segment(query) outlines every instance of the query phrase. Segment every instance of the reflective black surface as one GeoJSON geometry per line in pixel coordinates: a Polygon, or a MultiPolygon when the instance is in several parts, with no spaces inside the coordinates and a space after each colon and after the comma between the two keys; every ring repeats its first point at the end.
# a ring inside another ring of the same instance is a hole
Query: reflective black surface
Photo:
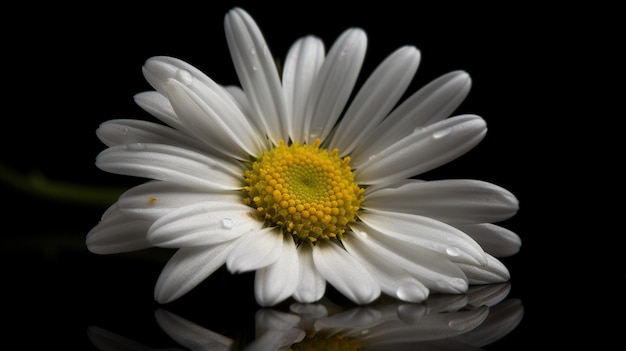
{"type": "MultiPolygon", "coordinates": [[[[345,320],[346,334],[357,335],[364,329],[393,334],[368,318],[382,314],[414,332],[406,349],[505,350],[578,346],[607,347],[624,331],[624,280],[621,181],[622,136],[615,121],[624,109],[611,106],[622,97],[612,83],[623,81],[616,35],[611,8],[478,8],[470,6],[379,4],[375,7],[358,4],[339,9],[331,4],[312,3],[280,7],[248,2],[225,2],[198,10],[178,2],[166,8],[148,4],[134,9],[109,3],[78,8],[58,6],[12,8],[7,14],[17,25],[2,24],[6,38],[3,58],[6,90],[1,143],[3,235],[0,239],[4,341],[28,350],[47,347],[85,350],[198,349],[213,336],[242,347],[271,334],[286,342],[320,318],[355,315],[345,320]],[[421,49],[422,60],[410,92],[442,74],[462,68],[473,77],[472,91],[456,113],[475,113],[484,117],[490,129],[485,139],[472,151],[451,163],[424,175],[424,179],[471,178],[493,182],[513,192],[520,199],[520,212],[502,225],[520,234],[523,244],[519,254],[503,259],[513,276],[502,299],[483,308],[466,297],[440,297],[409,307],[384,299],[371,306],[355,307],[330,288],[321,316],[288,301],[271,309],[262,309],[254,302],[252,274],[232,275],[221,269],[181,300],[162,306],[152,300],[155,281],[171,251],[157,249],[111,256],[89,254],[84,245],[85,234],[96,224],[107,205],[89,200],[63,199],[65,185],[113,186],[111,193],[142,181],[100,172],[93,163],[96,156],[104,147],[93,133],[99,124],[111,118],[151,118],[133,103],[133,94],[150,89],[140,73],[144,60],[155,55],[172,55],[191,62],[221,84],[237,84],[224,38],[222,17],[233,5],[241,5],[258,21],[274,54],[282,58],[293,40],[310,33],[320,36],[328,47],[347,26],[364,27],[369,44],[362,78],[386,56],[401,45],[411,44],[421,49]],[[454,313],[469,315],[474,329],[449,330],[454,313]],[[276,329],[271,319],[298,316],[297,330],[276,329]],[[41,182],[50,181],[61,193],[32,191],[41,182]]],[[[332,326],[333,318],[317,323],[332,326]]]]}

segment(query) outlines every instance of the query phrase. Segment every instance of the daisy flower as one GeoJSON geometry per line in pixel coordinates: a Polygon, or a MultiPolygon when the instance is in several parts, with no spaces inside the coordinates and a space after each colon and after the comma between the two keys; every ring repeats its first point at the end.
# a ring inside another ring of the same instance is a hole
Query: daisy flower
{"type": "Polygon", "coordinates": [[[467,95],[472,81],[467,73],[458,70],[443,75],[400,102],[420,63],[420,53],[414,46],[401,47],[384,59],[358,90],[354,89],[365,55],[367,38],[362,28],[350,28],[341,34],[327,52],[320,38],[305,36],[290,46],[281,73],[258,26],[246,11],[234,7],[225,17],[226,38],[241,87],[219,85],[192,65],[173,57],[148,58],[142,72],[154,90],[135,95],[136,102],[160,122],[124,119],[103,122],[96,134],[107,147],[97,156],[96,165],[104,171],[149,179],[121,195],[86,237],[88,250],[102,255],[158,247],[177,249],[156,281],[155,299],[162,304],[180,298],[224,265],[233,273],[255,271],[254,288],[257,303],[268,307],[291,297],[305,303],[318,301],[325,293],[328,283],[356,304],[369,304],[383,293],[408,302],[421,302],[434,292],[464,293],[469,285],[503,282],[510,278],[507,268],[496,258],[516,254],[522,242],[514,232],[495,224],[516,214],[518,202],[512,193],[494,184],[470,179],[427,181],[414,178],[467,152],[485,138],[486,123],[479,115],[451,115],[467,95]]]}

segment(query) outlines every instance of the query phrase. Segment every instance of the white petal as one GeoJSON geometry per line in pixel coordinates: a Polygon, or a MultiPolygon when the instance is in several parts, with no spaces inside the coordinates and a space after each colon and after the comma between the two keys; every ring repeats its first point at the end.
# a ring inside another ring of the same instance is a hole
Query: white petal
{"type": "Polygon", "coordinates": [[[275,262],[279,259],[284,248],[283,240],[283,236],[279,229],[270,227],[251,232],[237,239],[237,244],[226,261],[227,267],[231,273],[237,273],[255,270],[265,267],[275,262]]]}
{"type": "Polygon", "coordinates": [[[164,125],[142,120],[120,119],[116,120],[112,120],[102,123],[96,131],[97,135],[102,142],[109,147],[118,145],[142,143],[152,143],[168,145],[199,150],[208,150],[205,146],[189,136],[179,131],[164,125]]]}
{"type": "Polygon", "coordinates": [[[360,143],[362,138],[368,137],[381,120],[391,111],[404,93],[417,70],[420,60],[420,53],[415,47],[405,46],[395,51],[384,60],[369,77],[351,103],[334,133],[330,142],[330,149],[338,148],[342,155],[348,155],[360,143]]]}
{"type": "Polygon", "coordinates": [[[185,131],[185,128],[176,115],[167,97],[156,91],[147,91],[139,93],[134,96],[134,100],[137,105],[166,124],[178,130],[185,131]]]}
{"type": "Polygon", "coordinates": [[[178,147],[158,144],[138,144],[132,144],[115,146],[104,150],[97,156],[96,165],[103,170],[113,173],[161,180],[165,180],[211,190],[235,190],[241,188],[243,171],[239,165],[178,147]]]}
{"type": "Polygon", "coordinates": [[[99,254],[113,254],[140,250],[152,247],[146,237],[147,231],[152,222],[150,221],[139,219],[129,217],[120,211],[116,203],[111,206],[106,212],[101,221],[93,228],[88,233],[86,237],[86,245],[89,251],[99,254]]]}
{"type": "Polygon", "coordinates": [[[232,240],[253,231],[259,231],[264,223],[250,215],[254,210],[242,203],[232,202],[212,201],[188,205],[174,210],[155,221],[148,231],[148,239],[154,246],[174,248],[180,247],[213,245],[232,240]]]}
{"type": "Polygon", "coordinates": [[[167,85],[168,96],[177,115],[186,128],[194,133],[199,140],[205,140],[208,144],[226,155],[242,160],[247,160],[250,155],[258,155],[262,149],[262,144],[255,130],[249,125],[245,116],[232,101],[220,100],[217,94],[207,90],[197,93],[176,80],[170,79],[167,85]]]}
{"type": "Polygon", "coordinates": [[[486,133],[486,125],[484,120],[478,116],[470,115],[463,115],[447,119],[415,131],[408,136],[396,142],[384,150],[373,150],[373,154],[368,155],[359,162],[352,163],[355,169],[355,177],[360,184],[374,184],[393,181],[412,177],[442,165],[462,155],[478,144],[484,137],[486,133]]]}
{"type": "Polygon", "coordinates": [[[460,262],[479,264],[485,263],[485,254],[481,247],[471,237],[459,230],[442,222],[426,217],[416,215],[385,211],[368,210],[360,213],[359,218],[368,226],[385,235],[399,240],[418,245],[460,262]]]}
{"type": "Polygon", "coordinates": [[[520,250],[521,244],[521,238],[515,233],[507,229],[497,225],[489,223],[483,223],[481,224],[455,226],[470,236],[480,244],[484,251],[495,257],[505,257],[514,255],[520,250]]]}
{"type": "Polygon", "coordinates": [[[277,69],[274,60],[259,28],[250,15],[240,8],[234,8],[226,15],[224,23],[227,41],[236,71],[243,88],[254,110],[263,121],[270,139],[277,145],[280,139],[288,140],[286,107],[277,69]]]}
{"type": "Polygon", "coordinates": [[[423,181],[404,181],[397,185],[393,184],[370,193],[366,197],[362,207],[397,212],[410,213],[433,218],[450,224],[468,224],[498,222],[513,216],[518,211],[518,201],[512,193],[503,188],[487,182],[467,179],[453,179],[455,180],[423,181]]]}
{"type": "Polygon", "coordinates": [[[235,101],[237,105],[242,112],[247,118],[250,124],[254,129],[258,135],[258,136],[263,137],[266,133],[266,129],[263,123],[254,112],[254,111],[244,91],[238,86],[227,86],[226,89],[231,94],[235,101]]]}
{"type": "Polygon", "coordinates": [[[359,236],[353,235],[346,235],[342,241],[347,251],[351,253],[368,271],[380,285],[383,292],[388,295],[399,299],[403,301],[418,303],[426,299],[429,293],[429,289],[417,279],[404,270],[404,268],[396,265],[379,254],[375,247],[368,246],[366,243],[359,240],[359,236]]]}
{"type": "Polygon", "coordinates": [[[478,266],[464,263],[458,263],[459,268],[461,268],[466,275],[470,284],[489,284],[505,282],[510,279],[510,273],[504,264],[492,256],[487,253],[487,264],[478,266]]]}
{"type": "Polygon", "coordinates": [[[167,83],[171,78],[185,84],[193,90],[198,91],[208,90],[217,95],[220,100],[232,100],[232,98],[223,87],[216,83],[210,78],[198,69],[188,63],[174,57],[162,56],[157,56],[147,59],[142,69],[146,79],[158,92],[167,97],[167,83]]]}
{"type": "Polygon", "coordinates": [[[299,275],[300,279],[296,290],[293,296],[297,301],[304,303],[312,303],[321,299],[326,291],[326,281],[316,268],[313,259],[313,249],[312,245],[305,243],[298,246],[299,266],[300,270],[299,275]]]}
{"type": "Polygon", "coordinates": [[[282,77],[283,89],[285,96],[286,109],[289,114],[288,122],[289,128],[289,135],[293,141],[304,142],[304,115],[306,106],[314,80],[317,75],[324,60],[325,49],[322,41],[318,38],[312,36],[308,36],[298,40],[293,44],[288,53],[284,65],[282,77]]]}
{"type": "Polygon", "coordinates": [[[367,304],[379,297],[381,291],[378,284],[364,267],[353,257],[347,252],[334,243],[316,245],[313,251],[313,258],[316,267],[325,279],[346,297],[358,304],[367,304]]]}
{"type": "Polygon", "coordinates": [[[237,192],[211,192],[201,189],[180,184],[164,181],[150,181],[134,187],[128,190],[121,195],[118,201],[119,208],[127,215],[150,220],[154,220],[165,215],[178,208],[198,203],[222,202],[235,203],[241,203],[241,194],[237,192]]]}
{"type": "Polygon", "coordinates": [[[282,253],[278,259],[274,263],[256,271],[255,278],[255,295],[257,303],[262,306],[273,306],[291,296],[295,291],[299,281],[299,274],[300,270],[298,256],[295,244],[290,236],[283,236],[283,248],[282,253]]]}
{"type": "Polygon", "coordinates": [[[223,244],[213,246],[203,247],[184,248],[178,249],[165,266],[160,275],[157,281],[155,289],[155,299],[160,303],[167,303],[177,299],[191,290],[223,265],[234,244],[233,242],[228,242],[223,244]]]}
{"type": "Polygon", "coordinates": [[[365,159],[376,152],[371,150],[383,150],[394,142],[407,136],[416,128],[426,126],[449,117],[465,98],[469,92],[471,84],[471,80],[468,74],[462,71],[453,71],[438,78],[429,83],[403,102],[386,117],[379,126],[370,133],[369,137],[363,139],[363,143],[351,153],[351,158],[359,163],[363,162],[362,154],[368,155],[365,159]]]}
{"type": "Polygon", "coordinates": [[[367,44],[366,34],[360,29],[354,28],[344,31],[330,49],[311,90],[311,95],[307,103],[304,119],[304,138],[306,143],[311,144],[319,137],[322,141],[329,133],[341,114],[351,94],[363,62],[367,44]]]}
{"type": "Polygon", "coordinates": [[[181,345],[190,350],[200,350],[227,351],[232,349],[233,340],[227,337],[202,327],[165,310],[159,309],[155,313],[155,319],[163,331],[171,338],[181,345]]]}
{"type": "Polygon", "coordinates": [[[362,223],[358,222],[351,225],[353,231],[353,235],[359,236],[359,240],[376,252],[376,254],[382,256],[399,267],[401,267],[414,276],[427,287],[431,290],[435,291],[455,294],[465,292],[468,286],[466,277],[456,264],[450,261],[448,257],[435,252],[418,245],[398,240],[392,237],[388,237],[362,223]]]}

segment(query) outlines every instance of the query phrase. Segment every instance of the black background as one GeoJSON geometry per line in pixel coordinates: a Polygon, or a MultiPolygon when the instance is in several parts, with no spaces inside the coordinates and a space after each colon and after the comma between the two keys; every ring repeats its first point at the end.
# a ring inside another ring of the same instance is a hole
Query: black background
{"type": "MultiPolygon", "coordinates": [[[[457,112],[483,115],[490,130],[481,144],[462,157],[423,176],[427,179],[472,178],[493,182],[512,191],[520,199],[520,212],[502,225],[517,232],[523,241],[521,252],[504,260],[512,274],[511,296],[521,299],[526,311],[522,323],[508,336],[484,349],[498,350],[534,347],[608,343],[615,331],[624,330],[624,282],[622,208],[619,164],[623,163],[622,128],[623,69],[619,51],[623,40],[613,7],[551,7],[527,5],[486,6],[397,2],[359,3],[266,3],[226,1],[199,6],[181,2],[72,5],[37,5],[7,8],[2,26],[4,95],[0,164],[24,176],[41,174],[51,181],[96,186],[128,187],[142,181],[100,172],[94,165],[95,157],[104,147],[94,134],[101,122],[116,118],[151,118],[133,102],[133,94],[150,89],[140,69],[146,59],[156,55],[176,56],[196,66],[220,84],[238,84],[224,38],[223,17],[232,6],[242,6],[256,19],[274,55],[283,59],[291,43],[303,35],[316,34],[329,46],[345,28],[358,25],[368,33],[368,49],[360,81],[385,57],[401,45],[416,45],[423,56],[409,93],[450,70],[465,69],[472,77],[472,91],[457,112]]],[[[157,329],[152,313],[157,306],[152,299],[153,286],[170,251],[154,251],[108,256],[91,255],[84,246],[84,236],[98,221],[106,206],[46,198],[2,184],[3,229],[1,252],[3,272],[2,297],[10,327],[2,334],[26,348],[40,346],[93,348],[86,336],[87,325],[99,325],[158,348],[176,346],[157,329]]],[[[254,327],[254,304],[252,274],[233,276],[220,271],[172,307],[216,332],[254,327]]]]}

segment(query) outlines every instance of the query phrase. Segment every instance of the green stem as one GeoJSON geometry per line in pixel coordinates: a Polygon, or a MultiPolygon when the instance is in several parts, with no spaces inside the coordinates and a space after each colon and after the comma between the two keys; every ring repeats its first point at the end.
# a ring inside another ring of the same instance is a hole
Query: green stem
{"type": "Polygon", "coordinates": [[[108,206],[115,202],[118,198],[126,189],[114,186],[91,186],[65,182],[53,181],[48,179],[40,172],[32,172],[29,174],[22,174],[0,163],[0,181],[5,183],[14,188],[34,195],[62,201],[68,201],[76,203],[97,206],[108,206]]]}

